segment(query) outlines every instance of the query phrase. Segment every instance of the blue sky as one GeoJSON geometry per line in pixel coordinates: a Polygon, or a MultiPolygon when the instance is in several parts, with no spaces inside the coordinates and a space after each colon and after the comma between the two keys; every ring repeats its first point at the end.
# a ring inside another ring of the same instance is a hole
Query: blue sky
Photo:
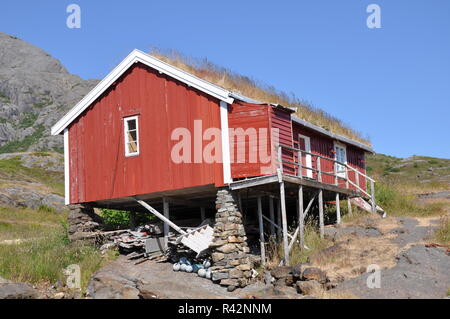
{"type": "Polygon", "coordinates": [[[405,157],[415,154],[450,158],[450,0],[382,1],[378,0],[257,1],[114,1],[46,0],[36,1],[2,1],[0,13],[0,32],[12,34],[43,49],[62,61],[69,71],[84,78],[102,78],[134,48],[147,51],[154,46],[164,49],[174,49],[195,57],[205,57],[214,62],[309,101],[347,123],[370,138],[376,151],[394,156],[405,157]],[[81,8],[81,29],[66,28],[66,6],[76,2],[81,8]],[[366,7],[374,2],[381,7],[381,29],[368,29],[366,7]]]}

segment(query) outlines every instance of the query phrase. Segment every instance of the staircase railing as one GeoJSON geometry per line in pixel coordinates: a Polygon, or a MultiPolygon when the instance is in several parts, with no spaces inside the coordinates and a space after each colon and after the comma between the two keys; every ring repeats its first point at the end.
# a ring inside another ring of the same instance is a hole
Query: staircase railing
{"type": "Polygon", "coordinates": [[[334,179],[334,183],[326,183],[341,187],[340,184],[345,184],[345,188],[349,189],[351,185],[365,197],[367,198],[372,208],[372,213],[376,213],[375,186],[375,180],[366,174],[363,173],[352,167],[346,163],[343,163],[334,159],[289,146],[279,145],[277,150],[278,168],[281,173],[295,176],[301,179],[309,179],[316,180],[321,183],[324,183],[323,178],[324,176],[330,176],[334,179]],[[366,183],[369,182],[370,186],[370,192],[363,189],[360,185],[360,179],[365,177],[366,183]],[[303,160],[303,155],[310,156],[311,162],[310,166],[304,165],[303,160]],[[327,171],[321,168],[327,166],[328,163],[332,163],[333,171],[327,171]],[[293,160],[283,159],[283,151],[291,152],[293,153],[287,156],[293,160]],[[354,172],[355,182],[352,181],[349,176],[349,172],[354,172]],[[314,158],[317,164],[316,167],[313,167],[314,158]],[[343,167],[344,169],[338,171],[336,167],[343,167]],[[306,171],[306,175],[302,172],[306,171]]]}

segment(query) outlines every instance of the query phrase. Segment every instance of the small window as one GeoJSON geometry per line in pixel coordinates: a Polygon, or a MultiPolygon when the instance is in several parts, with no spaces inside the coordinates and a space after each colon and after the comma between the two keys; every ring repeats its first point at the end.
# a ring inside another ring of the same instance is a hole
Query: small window
{"type": "Polygon", "coordinates": [[[132,116],[134,117],[130,117],[124,118],[124,126],[125,148],[125,155],[128,156],[134,156],[139,155],[139,140],[138,121],[138,117],[136,116],[132,116]]]}

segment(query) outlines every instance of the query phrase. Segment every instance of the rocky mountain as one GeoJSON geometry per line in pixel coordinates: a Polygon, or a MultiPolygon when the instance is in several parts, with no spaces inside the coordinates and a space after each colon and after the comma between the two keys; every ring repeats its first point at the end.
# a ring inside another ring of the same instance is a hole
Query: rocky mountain
{"type": "Polygon", "coordinates": [[[0,153],[7,153],[29,151],[39,151],[48,150],[62,152],[63,146],[62,136],[50,136],[50,128],[72,107],[97,84],[98,80],[84,80],[77,76],[69,73],[60,62],[44,51],[11,35],[0,33],[0,153]]]}

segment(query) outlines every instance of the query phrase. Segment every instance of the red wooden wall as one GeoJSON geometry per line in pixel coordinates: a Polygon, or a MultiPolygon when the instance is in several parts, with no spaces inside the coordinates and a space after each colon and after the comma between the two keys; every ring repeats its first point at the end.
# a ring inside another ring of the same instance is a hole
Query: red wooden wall
{"type": "MultiPolygon", "coordinates": [[[[293,147],[293,140],[292,138],[293,134],[292,129],[291,112],[280,108],[274,107],[270,107],[270,115],[271,127],[278,132],[278,143],[283,146],[293,147]]],[[[293,162],[294,155],[292,151],[287,149],[282,149],[282,161],[288,161],[293,162]]],[[[295,168],[293,164],[283,162],[283,171],[288,174],[295,174],[295,168]]],[[[276,143],[276,141],[273,141],[272,144],[276,143]]]]}
{"type": "Polygon", "coordinates": [[[235,101],[229,108],[228,124],[230,129],[234,130],[241,129],[248,132],[248,136],[242,141],[230,135],[231,176],[235,179],[273,174],[272,163],[262,163],[259,154],[256,157],[257,161],[253,163],[250,160],[250,153],[256,154],[260,148],[255,149],[251,149],[250,138],[255,139],[261,144],[258,147],[265,144],[265,148],[270,156],[272,156],[271,147],[269,108],[268,104],[252,104],[243,102],[235,101]],[[238,156],[239,152],[245,156],[243,163],[238,156]],[[260,134],[260,129],[266,130],[267,134],[260,134]],[[267,172],[263,167],[268,167],[267,172]]]}
{"type": "MultiPolygon", "coordinates": [[[[333,139],[301,125],[293,122],[293,131],[294,147],[298,149],[298,135],[300,134],[310,137],[311,147],[311,153],[334,159],[335,156],[334,151],[334,143],[333,139]]],[[[364,151],[355,147],[346,144],[347,162],[350,166],[365,174],[366,174],[364,161],[365,155],[364,151]]],[[[334,162],[323,159],[321,161],[321,170],[327,172],[334,173],[334,162]]],[[[322,174],[322,182],[330,184],[335,184],[335,178],[332,176],[322,174]]],[[[366,179],[359,175],[359,185],[362,189],[366,190],[366,179]]],[[[349,171],[349,179],[356,184],[356,173],[350,170],[349,171]]],[[[317,169],[317,157],[312,156],[312,164],[313,168],[317,169]]],[[[343,179],[339,180],[339,186],[345,187],[345,183],[343,179]]],[[[313,178],[317,180],[317,173],[313,171],[313,178]]],[[[354,189],[356,188],[350,185],[349,188],[354,189]]]]}
{"type": "MultiPolygon", "coordinates": [[[[205,163],[177,164],[171,160],[171,149],[178,141],[171,141],[172,130],[181,127],[187,128],[190,132],[194,132],[193,126],[194,120],[202,120],[204,130],[210,127],[220,128],[220,112],[219,101],[182,83],[157,72],[141,64],[136,64],[129,70],[75,121],[69,128],[70,170],[70,203],[78,203],[95,201],[211,184],[223,185],[223,177],[222,164],[218,163],[209,164],[205,163]],[[136,114],[139,118],[140,155],[126,158],[124,152],[123,118],[136,114]]],[[[203,145],[210,143],[206,141],[203,145]]]]}

